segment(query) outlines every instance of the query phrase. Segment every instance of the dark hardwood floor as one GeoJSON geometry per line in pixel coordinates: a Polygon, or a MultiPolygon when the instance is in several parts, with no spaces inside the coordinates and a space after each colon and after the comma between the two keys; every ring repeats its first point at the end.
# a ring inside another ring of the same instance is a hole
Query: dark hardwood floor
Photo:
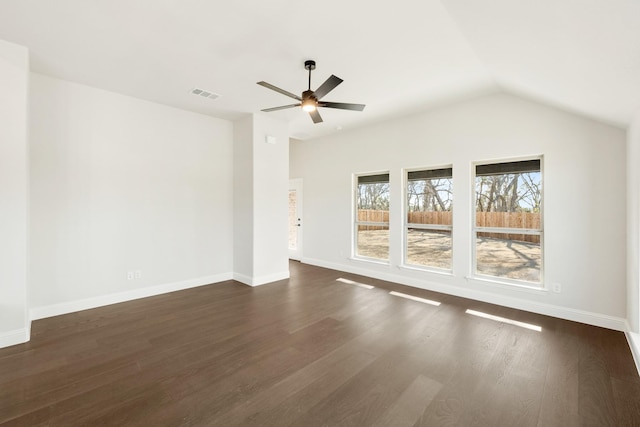
{"type": "Polygon", "coordinates": [[[640,380],[623,333],[291,262],[291,279],[255,288],[230,281],[33,322],[31,343],[0,349],[0,424],[10,426],[393,426],[640,426],[640,380]],[[469,309],[542,327],[541,332],[465,313],[469,309]],[[440,302],[439,307],[389,295],[392,290],[440,302]],[[373,290],[335,281],[340,277],[375,286],[373,290]]]}

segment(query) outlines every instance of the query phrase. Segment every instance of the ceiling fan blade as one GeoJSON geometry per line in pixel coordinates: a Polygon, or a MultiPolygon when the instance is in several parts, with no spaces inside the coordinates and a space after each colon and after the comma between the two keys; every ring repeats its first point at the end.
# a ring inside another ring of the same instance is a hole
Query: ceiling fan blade
{"type": "Polygon", "coordinates": [[[333,74],[314,92],[314,94],[318,100],[322,98],[340,84],[344,81],[333,74]]]}
{"type": "Polygon", "coordinates": [[[257,84],[270,89],[297,100],[302,101],[302,98],[292,93],[282,89],[263,81],[259,81],[261,82],[257,82],[257,84]]]}
{"type": "Polygon", "coordinates": [[[261,111],[266,112],[276,111],[290,108],[302,106],[301,105],[300,103],[297,104],[293,104],[282,106],[269,108],[261,110],[261,111]]]}
{"type": "Polygon", "coordinates": [[[331,102],[320,102],[319,101],[318,106],[323,107],[341,109],[357,111],[361,111],[365,108],[364,104],[343,103],[331,102]]]}
{"type": "Polygon", "coordinates": [[[323,120],[320,115],[318,111],[317,110],[310,111],[309,114],[315,124],[322,122],[323,122],[323,120]]]}

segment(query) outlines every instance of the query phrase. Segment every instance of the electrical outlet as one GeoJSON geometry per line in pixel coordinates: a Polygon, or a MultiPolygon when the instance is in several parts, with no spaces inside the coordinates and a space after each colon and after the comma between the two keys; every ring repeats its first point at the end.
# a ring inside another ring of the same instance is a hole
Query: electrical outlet
{"type": "Polygon", "coordinates": [[[560,283],[554,283],[552,286],[553,292],[557,293],[561,293],[562,288],[560,283]]]}
{"type": "Polygon", "coordinates": [[[133,271],[129,271],[128,273],[127,271],[127,280],[133,280],[134,278],[134,273],[133,271]]]}
{"type": "Polygon", "coordinates": [[[134,274],[135,279],[140,279],[142,277],[142,273],[141,270],[136,270],[134,274]]]}

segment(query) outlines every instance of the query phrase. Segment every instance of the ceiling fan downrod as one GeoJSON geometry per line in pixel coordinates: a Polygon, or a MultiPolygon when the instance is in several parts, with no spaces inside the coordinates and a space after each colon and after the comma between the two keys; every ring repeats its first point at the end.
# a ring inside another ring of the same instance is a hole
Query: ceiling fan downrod
{"type": "Polygon", "coordinates": [[[307,69],[309,71],[308,82],[308,91],[311,91],[311,71],[315,69],[316,68],[316,64],[314,60],[306,60],[304,64],[306,70],[307,69]]]}

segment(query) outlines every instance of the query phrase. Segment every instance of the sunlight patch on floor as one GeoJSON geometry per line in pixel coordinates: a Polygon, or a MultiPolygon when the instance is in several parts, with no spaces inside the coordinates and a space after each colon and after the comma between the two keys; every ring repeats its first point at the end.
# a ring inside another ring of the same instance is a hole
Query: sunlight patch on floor
{"type": "Polygon", "coordinates": [[[339,278],[335,280],[337,281],[367,289],[372,289],[375,287],[374,286],[356,282],[351,280],[342,278],[339,278]]]}
{"type": "Polygon", "coordinates": [[[535,325],[523,322],[521,322],[481,312],[473,310],[467,309],[466,312],[468,314],[504,323],[513,325],[532,330],[540,332],[542,331],[542,327],[535,325]]]}
{"type": "Polygon", "coordinates": [[[394,291],[391,291],[390,294],[396,296],[411,300],[428,304],[436,306],[440,306],[441,303],[436,301],[426,299],[394,291]]]}

